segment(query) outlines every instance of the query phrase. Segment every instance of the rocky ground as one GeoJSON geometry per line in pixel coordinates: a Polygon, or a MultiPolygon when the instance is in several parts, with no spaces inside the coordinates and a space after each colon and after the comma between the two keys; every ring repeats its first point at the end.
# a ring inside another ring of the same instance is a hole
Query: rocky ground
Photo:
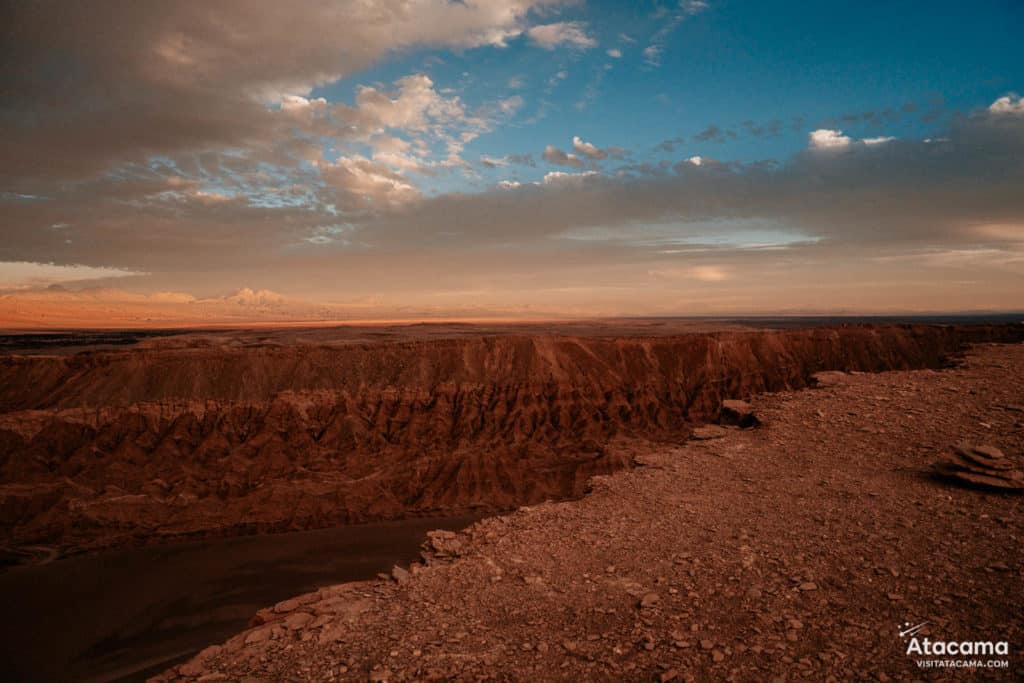
{"type": "Polygon", "coordinates": [[[711,430],[698,440],[661,444],[621,439],[610,445],[633,456],[641,467],[594,479],[591,493],[579,501],[536,505],[478,523],[462,534],[434,533],[424,562],[377,581],[340,585],[285,601],[254,616],[251,629],[160,676],[157,680],[372,680],[597,680],[678,681],[1021,680],[1024,639],[1024,496],[962,488],[932,475],[932,465],[962,441],[997,447],[1020,469],[1024,444],[1024,346],[978,346],[958,369],[829,375],[821,388],[751,397],[760,428],[711,430]],[[919,634],[935,639],[1009,641],[1008,669],[960,671],[917,669],[897,632],[905,623],[931,622],[919,634]]]}

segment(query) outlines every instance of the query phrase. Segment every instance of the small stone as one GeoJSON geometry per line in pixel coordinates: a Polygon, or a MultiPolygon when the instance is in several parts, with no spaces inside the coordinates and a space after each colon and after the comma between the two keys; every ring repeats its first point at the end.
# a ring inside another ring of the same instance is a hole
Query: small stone
{"type": "Polygon", "coordinates": [[[712,658],[714,662],[720,662],[724,660],[725,656],[723,652],[716,649],[712,651],[712,658]]]}
{"type": "Polygon", "coordinates": [[[799,591],[817,591],[818,587],[815,582],[804,582],[799,585],[799,591]]]}
{"type": "Polygon", "coordinates": [[[644,608],[652,607],[659,602],[660,598],[659,594],[652,592],[650,592],[643,595],[639,603],[639,607],[644,608]]]}
{"type": "Polygon", "coordinates": [[[679,677],[679,672],[674,669],[670,669],[660,674],[659,679],[660,683],[666,683],[670,681],[674,680],[679,677]]]}
{"type": "Polygon", "coordinates": [[[708,650],[712,649],[714,646],[714,642],[709,639],[701,639],[699,643],[701,648],[701,649],[708,650]]]}

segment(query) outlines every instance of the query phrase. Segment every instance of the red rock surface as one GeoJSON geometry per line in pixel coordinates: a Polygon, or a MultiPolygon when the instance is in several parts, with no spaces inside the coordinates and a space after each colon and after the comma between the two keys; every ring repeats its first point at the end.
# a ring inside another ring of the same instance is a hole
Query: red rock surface
{"type": "Polygon", "coordinates": [[[399,517],[499,509],[582,494],[587,478],[628,467],[630,455],[606,447],[614,438],[642,438],[673,442],[684,440],[690,423],[716,417],[724,398],[743,398],[761,391],[804,387],[815,371],[940,367],[968,341],[1019,339],[1021,326],[854,325],[782,331],[735,331],[667,336],[560,336],[538,332],[513,336],[461,335],[457,338],[338,344],[260,342],[244,335],[196,335],[155,339],[126,350],[57,355],[7,355],[0,358],[0,543],[13,553],[52,553],[195,534],[276,531],[399,517]]]}
{"type": "Polygon", "coordinates": [[[435,532],[427,543],[429,565],[416,565],[390,579],[333,586],[259,611],[248,630],[157,678],[161,681],[328,681],[495,680],[528,681],[871,681],[1020,680],[1024,641],[1024,497],[952,486],[930,474],[936,456],[962,440],[999,449],[1019,468],[1024,450],[1024,421],[1013,408],[1024,403],[1024,345],[979,347],[966,364],[951,370],[842,375],[827,388],[758,396],[750,401],[764,425],[753,430],[729,429],[723,438],[675,444],[620,438],[608,446],[643,466],[595,479],[592,492],[581,500],[521,508],[509,516],[484,520],[463,533],[435,532]],[[918,669],[898,633],[905,624],[928,623],[918,634],[939,641],[1008,641],[1007,669],[918,669]]]}

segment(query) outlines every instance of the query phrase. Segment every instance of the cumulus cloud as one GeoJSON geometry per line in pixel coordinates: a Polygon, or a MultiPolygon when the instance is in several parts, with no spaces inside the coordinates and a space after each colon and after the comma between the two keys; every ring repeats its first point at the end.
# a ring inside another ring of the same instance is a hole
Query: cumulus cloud
{"type": "Polygon", "coordinates": [[[586,33],[586,25],[581,22],[559,22],[555,23],[534,26],[527,30],[527,35],[533,43],[545,49],[552,50],[563,45],[578,49],[586,49],[596,47],[598,42],[586,33]]]}
{"type": "Polygon", "coordinates": [[[1003,115],[1024,115],[1024,100],[1019,96],[1015,94],[1009,94],[995,100],[989,107],[989,111],[994,114],[1003,115]]]}
{"type": "MultiPolygon", "coordinates": [[[[5,35],[4,59],[0,61],[0,82],[4,83],[5,116],[0,120],[0,137],[6,141],[0,180],[10,189],[53,177],[80,178],[155,155],[199,154],[230,147],[265,157],[288,155],[294,117],[312,117],[326,103],[308,99],[311,89],[356,73],[392,51],[421,46],[468,48],[502,45],[528,28],[528,13],[558,0],[419,0],[411,4],[402,0],[313,2],[290,6],[268,0],[228,0],[214,4],[193,0],[154,5],[146,3],[73,4],[61,10],[61,21],[54,21],[50,7],[29,3],[15,4],[6,14],[6,24],[20,29],[5,35]],[[61,57],[76,68],[52,69],[52,45],[61,45],[61,57]],[[60,93],[60,107],[52,106],[53,93],[60,93]]],[[[400,117],[400,105],[387,114],[400,117]]]]}
{"type": "Polygon", "coordinates": [[[547,145],[544,150],[542,158],[550,164],[580,168],[584,167],[584,162],[574,154],[568,153],[552,145],[547,145]]]}
{"type": "Polygon", "coordinates": [[[858,144],[866,146],[879,146],[892,142],[897,139],[892,136],[882,136],[865,138],[857,140],[843,134],[842,130],[825,129],[819,129],[809,133],[809,145],[811,149],[824,150],[831,150],[847,148],[854,144],[858,144]]]}
{"type": "Polygon", "coordinates": [[[320,162],[319,167],[321,175],[325,182],[339,190],[346,203],[344,208],[386,207],[411,201],[419,197],[419,192],[404,176],[389,169],[385,166],[362,157],[339,157],[335,162],[320,162]]]}
{"type": "Polygon", "coordinates": [[[606,51],[607,55],[612,58],[617,59],[622,57],[622,53],[620,49],[616,48],[613,48],[606,51]]]}
{"type": "Polygon", "coordinates": [[[608,158],[608,152],[597,147],[591,143],[583,141],[579,136],[574,136],[572,141],[574,151],[590,159],[597,160],[602,160],[608,158]]]}
{"type": "Polygon", "coordinates": [[[851,138],[842,134],[842,131],[829,129],[819,129],[809,133],[809,144],[812,149],[836,149],[848,147],[852,142],[851,138]]]}

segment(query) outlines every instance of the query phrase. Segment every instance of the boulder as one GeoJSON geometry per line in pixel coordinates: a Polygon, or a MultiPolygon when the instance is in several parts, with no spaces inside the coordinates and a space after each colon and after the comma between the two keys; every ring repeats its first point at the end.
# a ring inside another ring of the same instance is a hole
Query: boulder
{"type": "Polygon", "coordinates": [[[759,425],[760,421],[754,413],[753,407],[747,401],[726,399],[723,402],[718,421],[722,424],[733,425],[743,428],[753,428],[759,425]]]}

